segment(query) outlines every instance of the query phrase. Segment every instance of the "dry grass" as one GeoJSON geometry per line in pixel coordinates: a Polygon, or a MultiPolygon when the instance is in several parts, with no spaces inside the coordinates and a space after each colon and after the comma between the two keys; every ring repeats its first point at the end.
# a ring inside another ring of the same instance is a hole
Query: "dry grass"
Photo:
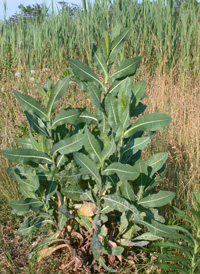
{"type": "Polygon", "coordinates": [[[147,105],[147,110],[149,113],[158,112],[162,112],[167,113],[172,116],[172,124],[166,129],[156,134],[151,145],[151,152],[156,151],[169,151],[169,159],[167,165],[167,171],[164,183],[168,188],[176,191],[178,199],[183,199],[186,201],[191,202],[192,196],[191,194],[193,189],[200,189],[200,150],[199,146],[200,138],[200,79],[195,80],[189,77],[182,78],[180,77],[175,80],[174,75],[162,75],[157,71],[153,77],[148,75],[145,69],[141,71],[141,78],[146,80],[147,84],[147,96],[144,101],[147,105]]]}

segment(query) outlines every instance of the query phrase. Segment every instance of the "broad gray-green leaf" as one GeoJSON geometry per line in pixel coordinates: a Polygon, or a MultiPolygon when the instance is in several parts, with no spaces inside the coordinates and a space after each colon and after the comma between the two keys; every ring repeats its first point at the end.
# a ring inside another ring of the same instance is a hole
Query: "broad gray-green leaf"
{"type": "Polygon", "coordinates": [[[113,128],[117,126],[119,122],[118,109],[118,102],[116,98],[111,95],[113,94],[109,94],[106,96],[105,103],[105,109],[108,117],[108,121],[109,125],[113,128]]]}
{"type": "Polygon", "coordinates": [[[73,136],[66,139],[64,139],[59,142],[55,144],[51,150],[52,155],[53,154],[57,152],[61,153],[62,154],[67,154],[72,153],[81,149],[83,145],[84,134],[78,133],[76,134],[73,135],[73,136]]]}
{"type": "Polygon", "coordinates": [[[101,102],[101,95],[102,91],[95,85],[92,83],[88,83],[88,88],[87,90],[89,94],[90,98],[92,102],[96,108],[102,109],[101,102]]]}
{"type": "Polygon", "coordinates": [[[154,131],[159,130],[169,125],[172,119],[168,114],[162,113],[151,113],[153,114],[148,114],[144,115],[140,118],[125,132],[124,137],[127,138],[134,134],[135,132],[140,131],[154,131]]]}
{"type": "Polygon", "coordinates": [[[93,203],[95,203],[92,193],[92,191],[90,190],[88,190],[84,192],[83,193],[80,197],[82,201],[89,201],[93,203]]]}
{"type": "Polygon", "coordinates": [[[17,140],[17,142],[16,143],[24,148],[29,149],[33,149],[34,148],[30,139],[31,138],[24,138],[17,140]]]}
{"type": "Polygon", "coordinates": [[[116,96],[120,90],[126,90],[130,83],[130,78],[126,77],[128,78],[126,78],[122,80],[115,80],[111,86],[108,91],[108,93],[114,95],[112,96],[116,96]]]}
{"type": "Polygon", "coordinates": [[[148,137],[142,137],[133,139],[124,146],[121,150],[121,156],[126,153],[131,154],[129,153],[133,154],[137,153],[140,149],[141,150],[147,146],[151,141],[151,140],[150,136],[146,136],[148,137]]]}
{"type": "Polygon", "coordinates": [[[29,123],[31,128],[40,135],[48,137],[49,135],[48,129],[45,122],[40,119],[41,118],[33,114],[31,114],[26,111],[25,110],[25,114],[29,123]]]}
{"type": "Polygon", "coordinates": [[[79,123],[93,124],[97,124],[98,122],[98,121],[94,114],[91,113],[85,110],[85,111],[82,112],[79,117],[78,122],[79,123]]]}
{"type": "Polygon", "coordinates": [[[112,269],[106,266],[106,263],[103,257],[99,256],[101,257],[98,259],[99,262],[103,267],[107,272],[108,270],[108,273],[117,273],[120,271],[112,269]]]}
{"type": "Polygon", "coordinates": [[[117,68],[116,72],[113,73],[111,77],[113,78],[111,79],[123,79],[123,78],[131,76],[135,74],[138,66],[141,62],[142,60],[141,56],[137,56],[137,57],[127,59],[127,60],[122,61],[122,62],[118,68],[117,68]]]}
{"type": "Polygon", "coordinates": [[[103,87],[103,85],[97,76],[92,69],[83,63],[75,59],[71,59],[67,61],[69,62],[71,68],[72,68],[73,73],[81,80],[87,82],[94,82],[99,85],[103,87]]]}
{"type": "Polygon", "coordinates": [[[24,236],[28,236],[29,235],[34,231],[38,229],[44,224],[48,223],[52,223],[52,220],[47,217],[45,218],[39,215],[37,216],[30,216],[26,218],[21,226],[18,230],[18,233],[24,236]]]}
{"type": "Polygon", "coordinates": [[[168,153],[166,152],[161,153],[163,152],[159,153],[157,153],[153,155],[148,159],[146,161],[147,166],[150,166],[152,168],[151,173],[151,175],[150,176],[154,174],[157,171],[162,168],[162,167],[165,163],[168,157],[168,153]]]}
{"type": "Polygon", "coordinates": [[[51,92],[51,93],[47,106],[47,113],[50,118],[50,116],[51,112],[55,109],[56,105],[61,97],[66,93],[68,86],[70,77],[69,76],[57,82],[55,86],[53,88],[51,92]]]}
{"type": "Polygon", "coordinates": [[[70,109],[63,111],[59,114],[57,115],[52,124],[52,127],[53,129],[61,125],[66,124],[73,124],[77,121],[79,117],[82,112],[80,109],[70,109]]]}
{"type": "Polygon", "coordinates": [[[65,204],[63,203],[59,208],[58,206],[58,210],[61,214],[62,212],[62,216],[63,214],[66,218],[67,216],[67,220],[68,219],[74,218],[73,217],[69,212],[65,204]]]}
{"type": "Polygon", "coordinates": [[[130,246],[142,247],[147,245],[150,243],[147,241],[142,241],[134,242],[130,240],[126,239],[121,239],[120,244],[124,246],[127,246],[132,247],[130,246]]]}
{"type": "Polygon", "coordinates": [[[116,247],[105,249],[102,250],[102,253],[109,255],[111,255],[118,256],[122,254],[124,250],[124,248],[119,246],[116,246],[116,247]]]}
{"type": "Polygon", "coordinates": [[[104,202],[105,206],[109,206],[111,210],[117,210],[121,212],[132,211],[134,215],[135,220],[138,220],[139,218],[139,213],[137,209],[134,205],[129,203],[127,200],[116,195],[106,195],[101,198],[105,201],[104,202]]]}
{"type": "Polygon", "coordinates": [[[175,193],[170,191],[160,191],[156,194],[148,195],[148,196],[144,198],[139,201],[138,200],[138,205],[139,204],[145,207],[159,207],[163,206],[167,204],[175,197],[175,193]]]}
{"type": "Polygon", "coordinates": [[[167,225],[161,224],[154,220],[150,220],[152,221],[150,223],[142,220],[141,223],[148,228],[151,233],[157,236],[162,237],[166,237],[177,236],[179,235],[176,230],[177,230],[176,226],[171,225],[167,225]]]}
{"type": "Polygon", "coordinates": [[[135,198],[136,196],[134,193],[133,188],[132,188],[130,183],[126,181],[122,181],[124,182],[121,182],[120,189],[121,192],[123,197],[129,200],[130,201],[134,201],[137,199],[135,198]]]}
{"type": "Polygon", "coordinates": [[[111,48],[108,59],[107,64],[110,64],[115,60],[116,56],[119,52],[124,46],[125,41],[128,39],[132,31],[132,29],[131,28],[127,28],[123,30],[113,41],[111,45],[111,48]]]}
{"type": "Polygon", "coordinates": [[[89,131],[87,127],[85,127],[85,134],[84,141],[83,143],[86,150],[91,156],[95,161],[101,163],[101,157],[100,159],[101,150],[100,145],[98,141],[89,131]]]}
{"type": "Polygon", "coordinates": [[[90,223],[89,218],[83,217],[82,216],[80,217],[81,216],[75,218],[78,223],[79,223],[86,228],[88,232],[92,233],[93,229],[91,222],[90,223]]]}
{"type": "Polygon", "coordinates": [[[116,145],[114,139],[113,139],[109,142],[111,143],[108,143],[101,153],[100,156],[102,162],[109,158],[115,151],[116,149],[116,145]]]}
{"type": "Polygon", "coordinates": [[[53,181],[48,181],[46,186],[46,190],[45,194],[46,204],[50,199],[55,193],[57,189],[57,182],[56,182],[52,180],[53,181]]]}
{"type": "Polygon", "coordinates": [[[92,251],[93,255],[95,259],[99,259],[101,255],[103,248],[103,247],[99,239],[98,235],[100,231],[100,229],[98,225],[97,228],[92,238],[92,245],[91,243],[92,251]]]}
{"type": "Polygon", "coordinates": [[[110,175],[115,173],[119,176],[120,180],[130,180],[134,181],[140,174],[140,171],[139,173],[138,168],[133,167],[135,166],[129,166],[131,165],[124,164],[117,162],[115,162],[108,166],[103,172],[104,175],[110,175]]]}
{"type": "Polygon", "coordinates": [[[35,84],[37,88],[41,95],[42,94],[45,98],[48,103],[49,97],[48,95],[47,92],[44,87],[43,87],[38,83],[35,84]]]}
{"type": "Polygon", "coordinates": [[[125,111],[127,108],[129,113],[130,108],[130,104],[131,94],[128,83],[127,86],[124,87],[124,89],[120,89],[119,93],[118,94],[118,113],[120,118],[122,116],[124,111],[125,111]]]}
{"type": "Polygon", "coordinates": [[[133,94],[133,102],[134,106],[137,106],[140,100],[143,99],[143,98],[145,94],[144,92],[146,88],[146,82],[144,81],[139,81],[141,82],[137,82],[131,89],[131,90],[133,94]]]}
{"type": "Polygon", "coordinates": [[[94,61],[94,64],[99,71],[100,73],[106,77],[107,77],[107,65],[105,60],[99,49],[93,44],[92,52],[92,56],[94,61]]]}
{"type": "Polygon", "coordinates": [[[7,170],[8,175],[14,180],[18,182],[19,189],[24,198],[36,198],[34,192],[34,183],[33,181],[28,179],[26,175],[26,170],[24,169],[28,167],[20,166],[11,166],[13,167],[9,167],[7,170]]]}
{"type": "Polygon", "coordinates": [[[38,150],[45,153],[49,154],[51,143],[50,145],[50,140],[44,136],[39,136],[39,138],[37,144],[38,150]]]}
{"type": "Polygon", "coordinates": [[[137,117],[142,113],[144,112],[147,107],[147,106],[143,104],[140,102],[139,103],[135,108],[134,105],[134,104],[133,101],[130,105],[130,116],[133,117],[137,117]]]}
{"type": "Polygon", "coordinates": [[[48,117],[46,112],[34,98],[28,95],[23,94],[15,90],[13,92],[16,98],[24,110],[29,112],[30,113],[35,114],[45,121],[48,121],[48,117]]]}
{"type": "Polygon", "coordinates": [[[138,236],[131,240],[137,240],[135,241],[141,240],[156,241],[164,238],[160,237],[159,237],[149,232],[147,232],[143,234],[138,236]]]}
{"type": "Polygon", "coordinates": [[[20,215],[22,215],[29,212],[29,211],[33,211],[35,212],[42,208],[43,207],[43,203],[39,200],[32,198],[27,198],[24,200],[14,200],[9,202],[9,204],[14,210],[14,211],[20,215]]]}
{"type": "Polygon", "coordinates": [[[53,163],[52,162],[48,155],[39,151],[33,150],[33,149],[15,148],[9,148],[3,151],[2,152],[2,153],[7,159],[17,163],[26,164],[28,164],[32,162],[37,163],[39,163],[38,164],[43,162],[49,164],[53,163]]]}
{"type": "Polygon", "coordinates": [[[106,31],[103,32],[104,43],[105,51],[107,58],[108,58],[110,50],[111,42],[111,38],[108,32],[106,31]]]}
{"type": "Polygon", "coordinates": [[[129,125],[130,116],[129,115],[129,107],[127,107],[122,114],[123,115],[118,115],[121,116],[120,123],[119,123],[116,131],[116,135],[115,139],[116,141],[120,140],[123,136],[124,132],[127,128],[129,125]]]}
{"type": "Polygon", "coordinates": [[[77,163],[79,165],[82,167],[82,172],[85,174],[89,174],[93,176],[96,181],[100,184],[101,184],[101,178],[100,176],[97,168],[93,161],[91,160],[85,155],[81,153],[75,152],[74,155],[74,159],[77,163]]]}
{"type": "Polygon", "coordinates": [[[69,186],[68,186],[62,189],[62,191],[61,191],[63,195],[70,199],[77,201],[81,201],[82,200],[80,196],[84,193],[84,192],[81,187],[80,185],[71,185],[69,186]]]}

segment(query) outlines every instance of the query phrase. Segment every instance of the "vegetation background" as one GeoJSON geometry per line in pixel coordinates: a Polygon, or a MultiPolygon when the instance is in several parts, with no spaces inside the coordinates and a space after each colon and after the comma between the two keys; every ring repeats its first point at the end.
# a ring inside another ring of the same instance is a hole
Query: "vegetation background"
{"type": "MultiPolygon", "coordinates": [[[[18,137],[26,136],[28,131],[22,110],[12,95],[12,89],[20,90],[27,94],[34,94],[40,100],[35,87],[35,83],[45,84],[48,76],[55,82],[68,73],[68,59],[74,57],[92,66],[90,38],[99,44],[105,28],[113,33],[116,25],[123,27],[130,27],[134,30],[126,45],[124,52],[121,52],[119,58],[125,56],[132,57],[140,55],[144,58],[136,78],[147,82],[146,98],[147,108],[146,113],[163,112],[170,114],[173,119],[170,127],[154,136],[154,141],[146,150],[143,156],[145,158],[154,152],[169,151],[169,157],[166,169],[167,173],[163,181],[162,188],[175,191],[177,195],[174,204],[182,209],[182,200],[192,203],[192,191],[195,189],[199,190],[200,174],[200,150],[199,146],[200,126],[200,71],[200,12],[199,3],[195,0],[140,1],[128,0],[96,0],[92,2],[83,0],[83,8],[76,5],[69,5],[65,2],[60,2],[60,9],[56,10],[52,3],[51,9],[43,5],[36,4],[28,6],[19,5],[19,13],[14,15],[7,20],[0,21],[0,99],[1,117],[0,122],[1,150],[14,144],[18,137]]],[[[0,269],[9,266],[5,273],[47,273],[60,263],[61,258],[55,257],[54,263],[37,266],[29,263],[24,264],[23,254],[32,239],[25,240],[16,235],[16,228],[21,220],[12,215],[7,205],[8,200],[20,198],[16,183],[11,180],[6,173],[6,169],[9,165],[6,159],[1,156],[0,179],[0,202],[1,230],[0,269]]],[[[90,101],[86,94],[81,93],[75,84],[71,83],[68,93],[61,105],[83,107],[86,101],[88,109],[92,111],[90,101]]],[[[169,209],[163,209],[170,217],[169,209]]]]}

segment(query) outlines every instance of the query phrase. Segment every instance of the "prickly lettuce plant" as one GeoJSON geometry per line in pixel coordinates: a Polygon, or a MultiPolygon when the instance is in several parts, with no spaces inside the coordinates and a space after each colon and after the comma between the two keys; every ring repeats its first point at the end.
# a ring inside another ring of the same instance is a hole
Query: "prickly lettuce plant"
{"type": "Polygon", "coordinates": [[[25,199],[9,203],[16,213],[21,215],[29,214],[18,231],[23,235],[27,235],[47,224],[50,229],[51,233],[45,240],[34,247],[33,251],[40,251],[40,257],[48,255],[57,249],[67,247],[71,252],[73,259],[77,252],[73,249],[72,236],[80,240],[84,236],[79,233],[84,230],[88,233],[88,243],[94,259],[110,271],[116,272],[106,267],[106,258],[111,255],[120,257],[126,247],[141,247],[147,245],[151,241],[170,236],[172,233],[176,234],[174,227],[165,225],[165,219],[159,215],[158,208],[167,204],[174,198],[175,194],[169,191],[155,191],[155,188],[162,178],[165,162],[168,157],[167,153],[158,153],[153,155],[145,161],[141,159],[141,152],[151,141],[151,136],[155,131],[160,130],[169,125],[172,119],[168,114],[158,113],[140,115],[147,108],[139,101],[145,97],[145,82],[141,81],[133,85],[134,76],[141,61],[141,57],[121,58],[116,62],[118,54],[124,47],[125,42],[131,33],[131,29],[126,29],[113,38],[105,31],[102,46],[99,50],[92,42],[91,47],[93,61],[99,76],[88,66],[77,60],[73,59],[69,60],[72,74],[72,80],[78,84],[81,90],[88,94],[95,109],[94,113],[89,113],[87,109],[73,108],[67,108],[55,115],[56,104],[67,91],[70,76],[60,80],[54,87],[50,82],[44,87],[38,85],[38,89],[45,99],[47,105],[43,106],[30,96],[14,91],[14,95],[23,108],[30,126],[29,137],[18,141],[18,147],[5,149],[3,155],[18,165],[8,168],[9,175],[18,182],[20,190],[25,199]]]}
{"type": "Polygon", "coordinates": [[[186,209],[182,210],[175,208],[176,212],[175,216],[181,219],[185,223],[181,226],[179,226],[179,236],[171,237],[166,241],[154,244],[157,246],[161,247],[162,253],[157,254],[160,260],[158,266],[164,270],[172,270],[173,272],[178,271],[178,273],[189,274],[200,273],[200,194],[195,191],[193,195],[195,207],[187,203],[186,204],[186,209]]]}

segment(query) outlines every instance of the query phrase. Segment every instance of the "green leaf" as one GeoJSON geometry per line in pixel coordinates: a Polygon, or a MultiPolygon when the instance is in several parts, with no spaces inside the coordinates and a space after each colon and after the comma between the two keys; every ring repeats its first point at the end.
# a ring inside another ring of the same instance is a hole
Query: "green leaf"
{"type": "Polygon", "coordinates": [[[177,230],[176,226],[167,225],[161,224],[154,220],[151,220],[151,222],[148,222],[141,220],[141,223],[148,228],[151,233],[157,236],[162,237],[168,237],[168,238],[172,236],[179,236],[179,234],[175,231],[177,230]]]}
{"type": "Polygon", "coordinates": [[[18,140],[17,141],[16,143],[24,148],[29,149],[33,149],[34,148],[30,139],[31,138],[22,138],[18,140]]]}
{"type": "Polygon", "coordinates": [[[92,225],[88,218],[81,216],[75,218],[78,223],[79,223],[86,228],[88,232],[92,233],[93,229],[92,225]]]}
{"type": "Polygon", "coordinates": [[[106,97],[105,102],[105,109],[108,116],[108,121],[109,125],[113,128],[117,126],[119,122],[118,109],[118,102],[115,97],[114,97],[110,94],[109,93],[106,97]]]}
{"type": "Polygon", "coordinates": [[[113,210],[117,210],[121,212],[132,211],[134,214],[135,219],[138,220],[139,218],[139,213],[137,209],[134,205],[129,203],[128,201],[123,198],[120,197],[116,195],[106,195],[101,198],[104,200],[105,207],[109,206],[108,207],[113,210]]]}
{"type": "MultiPolygon", "coordinates": [[[[18,182],[19,189],[21,193],[24,197],[25,198],[37,198],[35,197],[34,188],[34,183],[33,181],[28,179],[26,174],[27,170],[28,167],[20,166],[11,166],[13,167],[9,167],[7,170],[8,175],[14,180],[18,182]]],[[[29,172],[32,173],[32,170],[29,172]]]]}
{"type": "Polygon", "coordinates": [[[35,212],[42,208],[43,207],[43,203],[39,200],[32,198],[27,198],[24,200],[14,200],[9,202],[9,204],[14,210],[14,211],[20,215],[23,215],[29,212],[29,211],[33,211],[35,212]]]}
{"type": "Polygon", "coordinates": [[[109,158],[115,151],[116,149],[116,145],[114,139],[113,139],[109,142],[111,143],[108,143],[100,154],[101,161],[103,162],[109,158]]]}
{"type": "Polygon", "coordinates": [[[53,195],[54,195],[56,191],[58,186],[57,183],[58,182],[56,182],[52,180],[53,181],[48,181],[46,184],[46,190],[45,195],[46,203],[48,203],[48,202],[53,195]]]}
{"type": "Polygon", "coordinates": [[[124,46],[125,41],[128,39],[132,31],[132,29],[131,28],[127,28],[123,30],[120,34],[120,35],[116,36],[118,37],[114,39],[111,45],[111,48],[108,59],[107,64],[110,64],[115,60],[116,56],[119,52],[124,46]]]}
{"type": "Polygon", "coordinates": [[[45,122],[40,119],[37,115],[31,114],[26,111],[25,110],[25,114],[29,123],[31,128],[40,135],[44,136],[49,137],[49,134],[48,129],[45,122]]]}
{"type": "Polygon", "coordinates": [[[50,140],[44,136],[39,136],[38,142],[37,146],[39,151],[49,154],[51,143],[50,145],[50,140]]]}
{"type": "Polygon", "coordinates": [[[16,98],[24,110],[28,112],[36,115],[39,116],[42,120],[47,121],[48,121],[48,117],[46,112],[35,99],[30,96],[23,94],[14,90],[13,92],[16,98]]]}
{"type": "Polygon", "coordinates": [[[143,104],[140,102],[139,103],[135,108],[134,105],[134,104],[133,101],[130,105],[130,116],[133,117],[137,117],[142,113],[144,112],[147,107],[147,106],[143,104]]]}
{"type": "Polygon", "coordinates": [[[84,141],[83,143],[86,150],[88,152],[92,159],[94,159],[96,163],[97,162],[101,163],[101,159],[100,156],[101,150],[100,145],[98,141],[89,131],[87,127],[85,127],[85,136],[84,141]]]}
{"type": "Polygon", "coordinates": [[[132,127],[131,127],[125,132],[124,137],[127,138],[134,134],[135,132],[140,131],[154,131],[159,130],[169,125],[172,119],[168,114],[162,113],[151,113],[153,114],[148,114],[144,115],[135,122],[132,127]]]}
{"type": "Polygon", "coordinates": [[[147,232],[143,234],[138,236],[131,240],[135,240],[133,241],[138,240],[136,241],[141,240],[156,241],[164,238],[160,237],[159,237],[149,232],[147,232]]]}
{"type": "Polygon", "coordinates": [[[57,115],[52,124],[52,127],[53,129],[61,125],[66,124],[73,124],[77,122],[75,121],[77,121],[79,117],[82,112],[80,109],[67,109],[69,110],[65,110],[61,112],[61,113],[57,115]]]}
{"type": "Polygon", "coordinates": [[[162,168],[166,161],[168,157],[168,153],[166,152],[161,153],[163,152],[159,153],[157,153],[153,155],[145,161],[146,165],[151,167],[151,172],[150,176],[151,176],[156,172],[162,168]]]}
{"type": "Polygon", "coordinates": [[[146,88],[146,82],[144,81],[139,81],[141,82],[137,82],[131,89],[133,96],[133,103],[134,107],[136,107],[141,99],[143,99],[145,94],[144,92],[146,88]]]}
{"type": "Polygon", "coordinates": [[[43,87],[38,83],[35,84],[37,88],[40,93],[40,94],[44,96],[47,102],[48,102],[49,98],[45,88],[43,87]]]}
{"type": "Polygon", "coordinates": [[[129,107],[127,107],[122,114],[123,115],[119,115],[121,116],[120,123],[119,123],[116,131],[116,135],[115,139],[116,141],[121,139],[123,136],[124,132],[127,128],[129,125],[130,116],[129,115],[129,107]]]}
{"type": "Polygon", "coordinates": [[[116,247],[105,249],[102,250],[102,253],[109,255],[111,255],[118,256],[122,254],[124,250],[124,248],[119,246],[116,246],[116,247]]]}
{"type": "Polygon", "coordinates": [[[100,89],[95,85],[92,83],[88,83],[88,87],[87,90],[89,94],[90,98],[92,102],[96,108],[102,109],[101,102],[101,93],[102,93],[100,89]]]}
{"type": "Polygon", "coordinates": [[[74,155],[74,159],[77,163],[79,165],[82,167],[82,172],[85,174],[89,174],[93,176],[94,178],[98,183],[99,184],[101,184],[101,178],[100,176],[97,168],[93,161],[91,160],[85,155],[81,153],[75,152],[74,155]]]}
{"type": "Polygon", "coordinates": [[[94,114],[91,113],[87,111],[83,111],[80,115],[78,121],[78,123],[94,124],[97,124],[98,122],[98,121],[94,114]]]}
{"type": "Polygon", "coordinates": [[[81,80],[87,82],[93,82],[97,84],[98,85],[102,86],[104,88],[103,84],[101,82],[97,76],[92,69],[83,63],[75,59],[71,59],[67,61],[69,62],[71,68],[72,68],[73,73],[81,80]]]}
{"type": "Polygon", "coordinates": [[[108,91],[108,93],[114,95],[112,96],[116,96],[120,90],[126,90],[130,83],[130,78],[126,77],[128,78],[126,78],[122,80],[115,80],[111,86],[108,91]]]}
{"type": "Polygon", "coordinates": [[[57,152],[61,153],[62,154],[67,154],[72,153],[81,149],[83,145],[84,134],[78,133],[76,134],[73,135],[73,136],[66,139],[64,139],[57,143],[52,147],[51,152],[53,154],[57,152]]]}
{"type": "Polygon", "coordinates": [[[126,60],[122,61],[122,62],[116,71],[112,74],[111,78],[114,79],[121,79],[132,76],[135,74],[138,66],[141,62],[142,60],[141,56],[137,56],[139,57],[130,58],[126,60]]]}
{"type": "Polygon", "coordinates": [[[107,77],[107,70],[108,70],[106,62],[104,58],[99,49],[97,49],[96,45],[93,44],[92,51],[92,55],[94,62],[94,66],[98,69],[100,73],[106,77],[107,77]]]}
{"type": "Polygon", "coordinates": [[[45,154],[39,151],[33,150],[33,149],[15,148],[9,148],[3,151],[2,152],[2,153],[7,159],[17,163],[26,164],[33,163],[31,162],[38,163],[38,164],[43,162],[48,164],[52,164],[52,162],[48,155],[45,154]]]}
{"type": "Polygon", "coordinates": [[[104,175],[110,175],[115,173],[119,176],[120,180],[130,180],[134,181],[140,174],[140,171],[139,173],[138,168],[133,167],[135,166],[129,166],[131,165],[124,164],[117,162],[115,162],[108,166],[103,172],[104,175]]]}
{"type": "MultiPolygon", "coordinates": [[[[67,219],[71,219],[74,217],[69,213],[68,209],[63,200],[63,198],[62,194],[58,191],[57,190],[57,194],[60,201],[60,207],[59,205],[58,210],[62,215],[62,216],[66,217],[60,220],[62,223],[64,223],[67,217],[67,219]]],[[[61,223],[60,225],[62,225],[61,223]]]]}
{"type": "Polygon", "coordinates": [[[46,218],[43,217],[46,215],[42,214],[37,216],[30,216],[26,218],[21,226],[18,230],[18,233],[24,236],[28,236],[29,235],[34,231],[38,229],[44,224],[48,223],[52,223],[52,220],[48,218],[51,217],[47,214],[46,218]]]}
{"type": "Polygon", "coordinates": [[[148,195],[148,196],[138,201],[138,205],[139,204],[145,207],[159,207],[163,206],[167,204],[175,197],[175,193],[170,191],[160,191],[156,194],[148,195]]]}
{"type": "Polygon", "coordinates": [[[91,246],[93,255],[95,259],[99,259],[101,255],[103,248],[103,247],[100,241],[98,236],[100,228],[99,230],[99,225],[98,227],[92,238],[92,242],[91,246]]]}
{"type": "Polygon", "coordinates": [[[108,57],[109,55],[111,43],[111,39],[110,36],[107,31],[105,31],[103,32],[104,44],[106,52],[106,56],[108,57]]]}
{"type": "Polygon", "coordinates": [[[98,258],[100,264],[102,265],[104,269],[108,271],[110,273],[117,273],[120,271],[112,269],[107,267],[105,262],[104,258],[100,256],[99,260],[98,258]]]}
{"type": "Polygon", "coordinates": [[[132,188],[130,183],[126,181],[122,181],[120,186],[120,190],[122,194],[122,196],[130,201],[135,201],[136,199],[136,195],[134,193],[133,188],[132,188]]]}
{"type": "Polygon", "coordinates": [[[76,201],[80,201],[82,200],[80,196],[84,193],[84,192],[81,187],[80,185],[72,185],[68,186],[64,188],[63,187],[61,191],[64,196],[68,198],[76,201]]]}
{"type": "Polygon", "coordinates": [[[68,86],[70,77],[69,76],[57,82],[55,86],[53,88],[51,92],[51,93],[47,106],[47,112],[49,118],[51,113],[54,109],[55,109],[56,105],[61,97],[66,93],[68,86]]]}
{"type": "Polygon", "coordinates": [[[129,142],[122,148],[121,149],[121,157],[125,154],[127,153],[128,155],[130,154],[134,154],[146,147],[151,141],[151,140],[150,136],[146,136],[148,137],[142,137],[133,139],[129,142]]]}

